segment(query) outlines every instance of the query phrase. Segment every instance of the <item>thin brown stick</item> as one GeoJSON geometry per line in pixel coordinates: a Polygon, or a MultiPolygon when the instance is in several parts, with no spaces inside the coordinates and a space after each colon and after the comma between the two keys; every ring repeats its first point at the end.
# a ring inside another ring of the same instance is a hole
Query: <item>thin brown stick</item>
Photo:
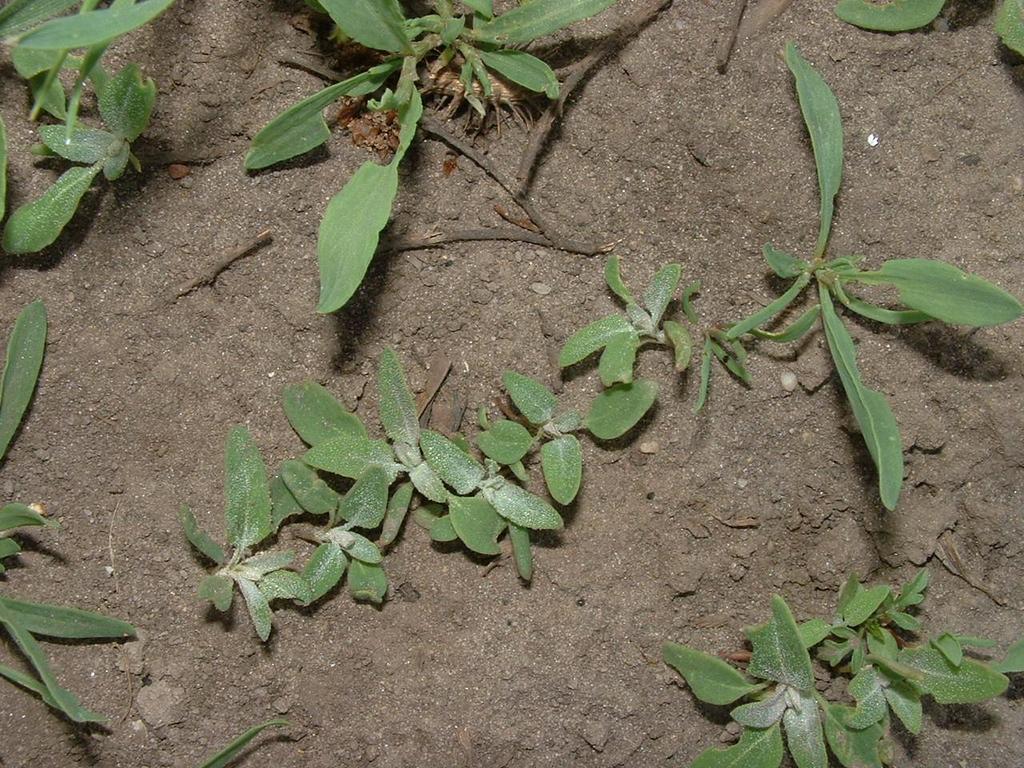
{"type": "Polygon", "coordinates": [[[397,253],[406,251],[431,249],[448,244],[461,242],[490,241],[524,242],[586,256],[591,256],[607,252],[612,248],[611,244],[595,245],[568,240],[552,240],[546,236],[521,229],[516,230],[483,228],[456,231],[445,234],[435,233],[419,238],[398,238],[383,242],[377,253],[397,253]]]}
{"type": "Polygon", "coordinates": [[[433,401],[448,375],[452,366],[451,361],[444,357],[438,356],[432,360],[431,372],[424,390],[417,398],[417,416],[421,420],[429,404],[433,401]]]}
{"type": "Polygon", "coordinates": [[[672,4],[673,0],[656,0],[627,18],[620,28],[584,58],[566,69],[566,76],[561,84],[559,98],[551,102],[532,128],[527,145],[520,160],[517,175],[519,181],[518,192],[523,196],[528,191],[538,159],[546,144],[557,117],[561,115],[565,104],[569,97],[581,84],[595,67],[615,50],[623,40],[633,37],[672,4]]]}
{"type": "Polygon", "coordinates": [[[201,286],[213,283],[221,273],[235,262],[272,240],[272,231],[268,229],[261,232],[253,239],[227,252],[209,268],[199,275],[174,289],[168,294],[168,299],[171,303],[201,286]]]}
{"type": "Polygon", "coordinates": [[[727,33],[719,42],[716,54],[716,67],[719,74],[725,74],[731,55],[736,43],[741,23],[748,4],[748,0],[736,0],[727,33]]]}

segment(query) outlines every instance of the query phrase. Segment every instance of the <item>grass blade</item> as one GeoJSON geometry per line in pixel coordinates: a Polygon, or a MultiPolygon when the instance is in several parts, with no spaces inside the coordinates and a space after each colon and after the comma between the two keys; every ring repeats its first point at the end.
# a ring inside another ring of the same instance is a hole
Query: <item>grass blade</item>
{"type": "Polygon", "coordinates": [[[538,38],[555,32],[573,23],[595,15],[614,4],[617,0],[534,0],[475,27],[476,36],[485,40],[506,43],[528,43],[538,38]]]}
{"type": "Polygon", "coordinates": [[[20,38],[17,45],[27,49],[46,50],[63,50],[90,47],[114,39],[145,25],[169,8],[174,0],[150,0],[135,4],[116,4],[112,7],[51,20],[20,38]]]}
{"type": "Polygon", "coordinates": [[[0,118],[0,219],[1,221],[5,213],[6,197],[7,156],[7,148],[6,129],[2,118],[0,118]]]}
{"type": "Polygon", "coordinates": [[[250,728],[240,735],[225,748],[205,761],[199,768],[224,768],[232,760],[239,755],[244,748],[257,736],[264,730],[271,727],[286,727],[290,725],[288,721],[281,719],[274,719],[250,728]]]}
{"type": "Polygon", "coordinates": [[[131,624],[90,611],[74,608],[22,601],[0,597],[0,604],[11,618],[27,631],[36,634],[50,637],[84,639],[89,638],[129,638],[134,636],[136,630],[131,624]]]}
{"type": "Polygon", "coordinates": [[[0,459],[5,455],[33,395],[41,367],[45,348],[47,329],[47,317],[45,307],[41,301],[35,301],[22,310],[16,321],[8,343],[2,383],[0,387],[0,459]]]}
{"type": "Polygon", "coordinates": [[[765,323],[788,307],[799,295],[809,282],[811,276],[807,273],[803,273],[785,293],[759,311],[729,328],[725,336],[729,340],[733,340],[765,323]]]}

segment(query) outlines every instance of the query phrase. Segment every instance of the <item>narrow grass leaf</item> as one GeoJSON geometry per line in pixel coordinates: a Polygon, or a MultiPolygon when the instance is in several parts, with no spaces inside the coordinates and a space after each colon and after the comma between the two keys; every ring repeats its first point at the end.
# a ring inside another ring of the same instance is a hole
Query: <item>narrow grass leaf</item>
{"type": "Polygon", "coordinates": [[[820,315],[820,305],[816,304],[807,310],[795,321],[788,327],[779,332],[769,332],[758,329],[752,329],[751,333],[754,337],[778,343],[786,343],[798,340],[809,332],[820,315]]]}
{"type": "Polygon", "coordinates": [[[879,475],[879,488],[881,500],[887,509],[894,510],[898,502],[903,480],[903,456],[899,430],[892,412],[884,396],[868,388],[862,383],[856,364],[856,353],[852,339],[835,311],[829,292],[823,286],[819,292],[827,341],[848,400],[879,475]]]}
{"type": "Polygon", "coordinates": [[[81,0],[12,0],[0,9],[0,39],[10,38],[32,29],[44,21],[65,11],[78,4],[81,0]]]}
{"type": "Polygon", "coordinates": [[[20,671],[0,663],[0,677],[4,677],[11,682],[39,695],[42,700],[49,706],[55,709],[61,709],[57,703],[49,693],[45,686],[38,680],[20,671]]]}
{"type": "Polygon", "coordinates": [[[595,398],[585,419],[585,426],[594,436],[601,440],[610,440],[620,437],[638,423],[649,410],[657,398],[658,388],[656,383],[644,380],[637,380],[629,384],[617,384],[604,390],[595,398]]]}
{"type": "Polygon", "coordinates": [[[135,4],[115,3],[112,7],[50,20],[19,38],[17,44],[23,48],[43,50],[59,50],[89,47],[115,39],[145,25],[169,8],[174,0],[149,0],[135,4]]]}
{"type": "Polygon", "coordinates": [[[199,768],[225,768],[233,759],[237,757],[248,744],[265,729],[272,727],[285,727],[291,724],[287,721],[282,719],[276,719],[251,727],[240,735],[226,747],[205,761],[199,768]]]}
{"type": "Polygon", "coordinates": [[[86,639],[93,638],[129,638],[134,636],[136,630],[131,624],[94,612],[76,608],[29,602],[0,597],[0,603],[11,618],[26,630],[34,634],[60,638],[86,639]]]}
{"type": "Polygon", "coordinates": [[[0,117],[0,220],[2,220],[6,209],[6,184],[8,157],[6,130],[3,120],[0,117]]]}
{"type": "Polygon", "coordinates": [[[788,43],[785,50],[785,59],[795,79],[798,97],[804,119],[811,141],[816,163],[820,194],[820,219],[819,236],[815,251],[815,257],[823,254],[827,245],[834,209],[834,200],[839,191],[842,175],[843,147],[843,133],[838,104],[832,91],[821,76],[800,54],[794,43],[788,43]]]}
{"type": "Polygon", "coordinates": [[[946,0],[889,0],[885,5],[867,0],[840,0],[835,9],[836,15],[844,21],[861,28],[875,31],[896,32],[907,31],[923,27],[931,23],[940,14],[946,0]]]}
{"type": "Polygon", "coordinates": [[[559,97],[559,83],[554,71],[542,60],[524,51],[505,49],[494,51],[480,51],[480,56],[485,65],[509,80],[529,90],[544,94],[551,100],[559,97]]]}
{"type": "Polygon", "coordinates": [[[699,413],[703,408],[706,403],[709,394],[712,358],[714,353],[712,340],[706,337],[702,352],[699,387],[698,394],[693,410],[694,413],[699,413]]]}
{"type": "Polygon", "coordinates": [[[266,469],[259,451],[247,428],[243,426],[236,426],[229,434],[225,455],[226,485],[226,516],[228,541],[237,548],[242,549],[250,547],[263,540],[272,532],[270,492],[266,469]]]}
{"type": "Polygon", "coordinates": [[[801,273],[786,292],[757,312],[730,327],[725,335],[727,339],[733,340],[767,322],[784,310],[795,300],[809,283],[810,277],[809,273],[801,273]]]}
{"type": "Polygon", "coordinates": [[[614,4],[616,0],[532,0],[531,2],[521,5],[485,23],[476,25],[474,31],[477,38],[504,43],[521,44],[529,43],[540,37],[551,34],[578,21],[594,16],[614,4]]]}
{"type": "Polygon", "coordinates": [[[720,658],[701,652],[683,645],[669,642],[663,645],[662,654],[663,660],[679,672],[684,678],[696,697],[702,701],[716,705],[728,705],[762,688],[751,682],[739,671],[720,658]]]}
{"type": "Polygon", "coordinates": [[[915,310],[892,310],[880,307],[848,294],[843,289],[841,285],[836,285],[836,295],[842,304],[854,312],[869,319],[891,325],[907,325],[930,321],[936,319],[925,313],[915,310]]]}
{"type": "Polygon", "coordinates": [[[3,233],[2,249],[10,254],[36,253],[54,242],[75,213],[81,200],[100,170],[98,164],[88,167],[73,167],[64,172],[40,198],[15,210],[6,223],[3,233]]]}
{"type": "Polygon", "coordinates": [[[0,459],[5,456],[9,446],[33,397],[45,350],[47,331],[47,314],[44,304],[38,300],[29,304],[19,313],[8,341],[0,392],[0,459]]]}
{"type": "Polygon", "coordinates": [[[765,244],[762,249],[762,253],[766,261],[775,274],[782,279],[789,279],[794,278],[810,268],[808,263],[787,252],[776,249],[772,244],[765,244]]]}

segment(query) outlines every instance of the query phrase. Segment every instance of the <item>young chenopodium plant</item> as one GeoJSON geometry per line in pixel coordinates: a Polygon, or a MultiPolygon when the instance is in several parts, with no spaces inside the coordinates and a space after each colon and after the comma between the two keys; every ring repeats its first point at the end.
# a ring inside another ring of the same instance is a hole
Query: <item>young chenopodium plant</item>
{"type": "Polygon", "coordinates": [[[323,89],[280,114],[257,134],[244,163],[247,170],[261,169],[308,152],[324,143],[330,135],[322,110],[343,97],[379,96],[368,103],[373,112],[395,112],[400,129],[395,153],[387,165],[366,161],[328,204],[318,232],[320,295],[317,311],[330,314],[344,306],[359,287],[376,250],[380,234],[388,221],[398,186],[398,167],[412,140],[423,110],[421,94],[439,93],[452,99],[455,108],[465,102],[483,118],[488,107],[500,108],[513,87],[557,99],[560,84],[550,66],[519,47],[609,8],[616,0],[534,0],[495,16],[491,0],[472,0],[459,9],[451,0],[434,0],[432,14],[407,19],[398,0],[318,0],[309,4],[329,14],[342,36],[383,54],[385,60],[354,76],[323,89]]]}
{"type": "Polygon", "coordinates": [[[802,339],[821,320],[828,346],[845,393],[878,473],[880,499],[887,509],[896,509],[903,482],[903,455],[899,429],[885,396],[864,384],[857,366],[856,347],[840,316],[837,305],[870,320],[895,326],[934,321],[974,327],[992,326],[1013,321],[1023,313],[1020,302],[1002,289],[944,262],[918,258],[886,260],[876,270],[862,268],[862,257],[852,255],[831,259],[826,256],[836,196],[840,188],[843,159],[843,133],[836,97],[820,75],[802,57],[791,42],[785,50],[786,61],[795,78],[797,94],[814,152],[820,188],[820,225],[816,248],[808,261],[766,245],[763,254],[772,271],[781,279],[793,281],[786,292],[759,311],[729,327],[723,336],[732,344],[747,337],[781,343],[802,339]],[[777,333],[762,328],[783,312],[813,285],[818,300],[787,328],[777,333]],[[894,287],[905,309],[891,310],[866,301],[851,291],[855,284],[894,287]]]}
{"type": "MultiPolygon", "coordinates": [[[[840,0],[835,9],[837,16],[844,21],[864,29],[889,32],[902,32],[921,28],[932,22],[939,16],[947,0],[892,0],[884,5],[866,0],[840,0]]],[[[1005,45],[1020,54],[1024,55],[1024,0],[1003,0],[996,15],[995,29],[1005,45]]]]}
{"type": "MultiPolygon", "coordinates": [[[[0,593],[0,625],[31,665],[35,674],[30,674],[0,663],[0,677],[37,694],[47,704],[75,722],[101,722],[106,718],[85,708],[73,694],[59,684],[37,636],[66,639],[122,639],[134,636],[134,629],[130,624],[96,613],[79,609],[19,600],[0,593]]],[[[46,310],[42,303],[37,301],[29,305],[20,313],[9,340],[0,393],[0,460],[6,452],[34,393],[44,354],[47,330],[46,310]]],[[[21,551],[20,544],[7,532],[24,527],[58,527],[56,522],[43,514],[41,504],[9,503],[0,508],[0,574],[6,573],[2,559],[16,555],[21,551]]]]}
{"type": "MultiPolygon", "coordinates": [[[[15,210],[7,222],[0,242],[4,251],[14,254],[40,251],[54,242],[74,215],[82,198],[100,173],[111,182],[123,175],[130,163],[139,172],[140,165],[130,146],[148,126],[157,91],[152,79],[144,78],[136,65],[130,63],[111,76],[100,63],[109,45],[122,35],[144,25],[168,8],[174,0],[122,1],[97,11],[97,0],[85,0],[76,15],[50,18],[75,3],[60,2],[32,3],[17,0],[0,11],[0,38],[10,38],[13,43],[12,60],[16,70],[28,80],[34,99],[32,120],[44,111],[63,123],[39,127],[41,142],[33,151],[44,157],[58,157],[76,164],[63,173],[40,198],[15,210]],[[103,128],[84,127],[78,123],[79,108],[87,82],[95,91],[103,128]],[[58,75],[65,70],[75,71],[75,80],[70,93],[66,93],[58,75]],[[71,55],[71,50],[82,50],[79,56],[71,55]]],[[[0,127],[0,174],[5,168],[5,147],[0,127]]],[[[0,181],[0,218],[3,213],[3,185],[0,181]]]]}
{"type": "Polygon", "coordinates": [[[929,579],[923,570],[897,592],[885,584],[867,588],[852,576],[841,591],[837,613],[831,622],[816,618],[797,624],[783,597],[772,598],[772,617],[769,623],[746,630],[752,649],[745,673],[721,659],[680,644],[668,643],[663,648],[664,660],[682,674],[696,698],[717,706],[732,706],[731,717],[743,727],[739,744],[723,749],[711,748],[697,758],[693,768],[775,768],[782,763],[785,745],[798,768],[828,768],[828,750],[844,768],[879,768],[890,761],[889,729],[894,715],[912,735],[923,727],[922,698],[929,695],[940,704],[978,703],[1001,695],[1008,687],[1007,673],[1024,670],[1024,641],[1017,643],[1003,661],[993,664],[966,657],[964,647],[988,648],[995,644],[986,639],[944,632],[921,644],[911,644],[910,636],[921,629],[921,622],[909,612],[922,601],[929,579]],[[850,679],[846,690],[855,705],[830,701],[817,691],[810,651],[817,649],[817,657],[850,679]]]}

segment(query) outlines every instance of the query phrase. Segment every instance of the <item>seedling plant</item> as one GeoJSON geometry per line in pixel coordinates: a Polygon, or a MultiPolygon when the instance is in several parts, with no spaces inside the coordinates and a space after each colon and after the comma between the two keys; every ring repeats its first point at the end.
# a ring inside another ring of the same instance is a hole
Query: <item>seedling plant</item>
{"type": "MultiPolygon", "coordinates": [[[[938,18],[947,0],[896,0],[883,4],[874,3],[869,0],[840,0],[835,10],[840,19],[864,29],[889,32],[902,32],[922,28],[938,18]]],[[[1003,0],[996,14],[995,29],[1005,45],[1020,54],[1024,55],[1024,0],[1003,0]]]]}
{"type": "MultiPolygon", "coordinates": [[[[30,663],[34,675],[0,663],[0,677],[37,694],[47,704],[75,722],[101,722],[106,718],[85,708],[74,694],[61,686],[38,639],[42,637],[69,639],[122,639],[134,636],[134,629],[130,624],[86,610],[19,600],[8,596],[3,589],[0,593],[0,626],[30,663]]],[[[0,460],[4,456],[32,398],[43,359],[47,331],[46,312],[42,302],[33,302],[20,313],[9,340],[0,393],[0,460]]],[[[28,527],[57,527],[56,522],[44,515],[40,506],[9,502],[0,508],[0,575],[5,573],[3,559],[17,555],[21,550],[19,543],[9,535],[12,530],[28,527]]]]}
{"type": "MultiPolygon", "coordinates": [[[[0,38],[13,45],[12,60],[16,70],[28,80],[34,101],[30,117],[35,120],[44,112],[63,123],[39,126],[41,143],[32,150],[41,157],[58,157],[73,164],[40,198],[15,210],[5,225],[2,238],[2,249],[11,254],[35,252],[51,245],[74,215],[84,195],[100,174],[111,181],[121,178],[130,164],[139,172],[140,165],[130,146],[148,127],[157,91],[152,79],[144,78],[138,67],[130,63],[112,75],[103,68],[102,59],[108,47],[119,37],[146,24],[169,7],[174,0],[117,0],[107,8],[97,10],[98,0],[85,0],[75,15],[52,18],[78,3],[56,0],[42,2],[15,0],[0,11],[0,38]],[[81,125],[78,118],[87,83],[94,90],[103,129],[81,125]],[[74,72],[74,82],[70,92],[66,92],[59,76],[62,71],[74,72]]],[[[0,125],[0,172],[5,171],[6,151],[3,129],[0,125]]],[[[3,185],[0,181],[0,219],[3,214],[3,185]]]]}
{"type": "Polygon", "coordinates": [[[743,728],[738,744],[724,749],[712,748],[701,754],[692,764],[694,768],[777,768],[787,749],[798,768],[828,768],[828,751],[844,768],[878,768],[891,761],[890,726],[894,715],[912,735],[923,729],[922,698],[930,695],[938,704],[973,704],[1001,695],[1009,687],[1006,673],[1024,670],[1023,643],[1017,643],[1004,660],[994,664],[967,657],[964,648],[990,648],[995,644],[983,638],[942,632],[919,644],[910,641],[923,627],[912,611],[923,601],[928,582],[927,571],[921,571],[897,592],[885,584],[867,588],[852,576],[840,592],[837,613],[831,622],[816,618],[798,624],[783,597],[773,597],[769,622],[745,631],[752,648],[745,673],[719,658],[680,644],[665,643],[663,659],[682,674],[695,697],[714,706],[733,706],[729,715],[743,728]],[[850,678],[847,690],[855,705],[830,701],[816,690],[811,651],[831,670],[850,678]]]}
{"type": "Polygon", "coordinates": [[[554,99],[559,95],[559,82],[546,62],[518,48],[604,10],[616,0],[532,0],[500,15],[494,15],[492,0],[471,0],[457,5],[449,0],[435,0],[432,14],[408,19],[397,0],[320,0],[314,4],[330,15],[340,36],[384,54],[385,60],[360,73],[326,88],[281,113],[256,135],[245,161],[246,170],[259,170],[308,152],[324,143],[330,135],[322,110],[343,97],[366,97],[377,94],[368,104],[371,111],[396,113],[400,132],[394,156],[385,166],[367,160],[328,204],[319,231],[317,248],[320,273],[320,295],[317,311],[330,314],[347,304],[361,283],[378,245],[380,233],[388,222],[398,186],[398,167],[412,140],[423,110],[422,95],[437,91],[451,99],[450,111],[466,103],[484,121],[488,108],[516,107],[509,95],[519,88],[554,99]]]}

